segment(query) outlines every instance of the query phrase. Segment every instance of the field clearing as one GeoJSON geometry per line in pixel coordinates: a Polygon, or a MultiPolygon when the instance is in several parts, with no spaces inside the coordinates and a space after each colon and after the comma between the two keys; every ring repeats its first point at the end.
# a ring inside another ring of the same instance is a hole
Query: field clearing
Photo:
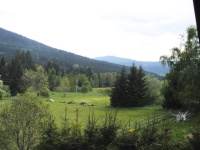
{"type": "Polygon", "coordinates": [[[78,93],[67,93],[66,97],[63,97],[63,94],[54,92],[51,96],[50,98],[55,100],[55,102],[44,102],[48,104],[49,104],[51,110],[56,120],[56,122],[60,127],[62,120],[64,116],[64,111],[67,106],[68,117],[70,121],[74,121],[75,117],[75,109],[79,109],[80,112],[79,117],[80,121],[83,125],[86,123],[88,115],[90,110],[93,110],[95,114],[96,118],[98,118],[100,122],[104,119],[105,115],[105,111],[109,109],[114,111],[117,110],[118,114],[118,120],[124,122],[122,123],[127,123],[129,120],[134,123],[137,122],[142,121],[148,118],[148,117],[159,116],[167,113],[168,111],[169,110],[165,110],[159,105],[153,105],[144,107],[134,108],[114,108],[110,107],[110,103],[108,95],[96,93],[96,91],[94,91],[86,94],[78,93]],[[95,105],[93,106],[86,106],[80,105],[81,102],[85,102],[91,104],[95,105]],[[76,104],[66,104],[69,102],[73,100],[76,104]]]}
{"type": "MultiPolygon", "coordinates": [[[[118,113],[117,116],[118,121],[121,121],[123,125],[124,124],[128,123],[129,120],[131,123],[130,125],[134,127],[134,124],[141,121],[145,121],[149,118],[157,117],[162,115],[165,114],[169,113],[169,110],[166,110],[161,107],[161,105],[157,104],[149,105],[149,106],[133,108],[134,107],[126,108],[114,108],[110,107],[110,103],[109,99],[110,99],[108,95],[104,94],[96,93],[100,90],[98,89],[93,90],[93,91],[86,94],[80,93],[67,93],[65,97],[64,98],[63,93],[53,92],[51,94],[50,98],[43,98],[44,103],[49,105],[51,111],[55,119],[56,124],[60,127],[61,127],[63,117],[64,119],[64,114],[66,107],[67,109],[67,119],[68,117],[70,123],[75,121],[75,110],[78,109],[80,113],[79,114],[79,121],[83,128],[84,128],[85,124],[86,124],[88,115],[91,109],[92,110],[93,110],[97,120],[98,118],[98,122],[100,125],[105,118],[105,111],[108,110],[113,110],[113,113],[116,109],[118,113]],[[95,106],[84,106],[79,104],[82,102],[86,102],[90,104],[93,104],[95,106]],[[48,99],[53,99],[56,101],[54,102],[49,102],[45,101],[48,99]],[[76,104],[66,104],[69,102],[73,100],[76,104]]],[[[172,126],[172,132],[174,139],[174,140],[185,139],[187,134],[191,133],[191,131],[194,127],[198,118],[200,117],[200,115],[198,115],[184,122],[174,122],[172,126]]],[[[0,106],[0,111],[4,108],[4,103],[8,102],[8,104],[10,103],[9,98],[7,98],[0,101],[1,105],[0,106]]],[[[179,111],[170,111],[170,113],[176,114],[179,111]]],[[[174,119],[175,121],[175,116],[174,119]]]]}
{"type": "MultiPolygon", "coordinates": [[[[163,109],[161,105],[157,104],[158,105],[155,104],[143,107],[139,107],[133,108],[134,107],[126,108],[114,108],[110,107],[110,100],[109,102],[110,97],[108,95],[96,93],[100,89],[94,89],[93,92],[87,93],[88,94],[76,93],[67,93],[66,97],[61,96],[64,94],[60,93],[52,93],[51,98],[55,100],[55,102],[46,102],[44,103],[48,103],[58,126],[60,126],[62,122],[62,118],[64,117],[64,111],[67,106],[68,117],[70,122],[74,122],[75,120],[75,109],[79,109],[80,111],[79,120],[82,126],[86,125],[88,115],[90,110],[94,110],[95,115],[98,119],[98,123],[102,123],[105,117],[105,111],[108,110],[113,110],[113,111],[117,110],[118,114],[117,115],[117,119],[123,123],[121,124],[127,124],[129,120],[130,121],[132,127],[136,123],[142,121],[146,121],[149,117],[150,119],[156,117],[160,116],[164,114],[171,113],[175,114],[179,111],[174,111],[163,109]],[[86,103],[94,104],[94,106],[84,106],[79,104],[82,102],[88,102],[86,103]],[[69,102],[73,100],[76,104],[66,104],[69,102]],[[61,101],[62,101],[67,103],[61,103],[61,101]]],[[[174,141],[179,140],[186,140],[187,138],[186,136],[194,129],[197,119],[200,118],[200,115],[197,115],[188,120],[184,122],[176,122],[174,116],[174,122],[172,126],[172,131],[171,131],[174,138],[174,141]]]]}

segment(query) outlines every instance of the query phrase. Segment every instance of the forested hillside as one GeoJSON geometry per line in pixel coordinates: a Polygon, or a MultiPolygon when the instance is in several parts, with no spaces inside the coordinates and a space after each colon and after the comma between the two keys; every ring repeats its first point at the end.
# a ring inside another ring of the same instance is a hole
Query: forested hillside
{"type": "Polygon", "coordinates": [[[42,65],[49,61],[50,60],[55,63],[62,67],[71,67],[75,64],[77,64],[81,67],[85,68],[90,67],[93,71],[98,72],[118,72],[122,67],[122,65],[118,65],[116,64],[99,61],[85,57],[78,55],[62,50],[56,49],[30,39],[15,33],[6,30],[2,28],[0,28],[0,56],[3,55],[6,60],[8,60],[12,58],[17,51],[30,51],[33,58],[36,62],[42,65]]]}

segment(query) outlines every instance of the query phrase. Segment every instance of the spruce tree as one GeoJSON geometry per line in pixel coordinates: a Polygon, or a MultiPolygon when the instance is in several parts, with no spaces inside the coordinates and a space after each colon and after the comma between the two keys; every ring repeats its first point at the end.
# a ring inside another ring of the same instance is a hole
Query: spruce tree
{"type": "Polygon", "coordinates": [[[35,63],[30,52],[31,51],[28,51],[24,53],[24,66],[26,69],[30,69],[35,70],[35,68],[36,70],[35,63]]]}
{"type": "Polygon", "coordinates": [[[110,97],[111,105],[111,106],[116,107],[132,107],[143,106],[150,103],[147,93],[148,91],[147,83],[145,78],[145,74],[141,66],[139,69],[133,64],[128,75],[126,75],[125,67],[124,69],[123,67],[120,73],[116,78],[116,80],[112,89],[110,97]]]}
{"type": "Polygon", "coordinates": [[[138,91],[137,87],[137,83],[138,77],[137,76],[138,72],[137,74],[137,69],[135,65],[133,64],[131,68],[130,69],[130,73],[128,75],[127,88],[128,94],[127,92],[128,100],[127,105],[131,106],[129,107],[134,106],[138,106],[138,98],[137,91],[138,91]]]}
{"type": "Polygon", "coordinates": [[[144,79],[145,75],[144,72],[141,66],[140,66],[137,72],[137,77],[136,88],[137,86],[136,91],[136,93],[138,101],[138,106],[142,106],[150,103],[148,100],[147,93],[148,89],[147,88],[147,83],[145,77],[144,79]]]}
{"type": "Polygon", "coordinates": [[[9,88],[10,88],[11,94],[13,96],[17,95],[17,93],[22,93],[22,91],[19,85],[20,85],[22,74],[23,76],[23,66],[22,66],[19,52],[17,52],[15,56],[14,57],[13,59],[12,57],[11,64],[9,70],[9,77],[11,80],[9,88]]]}
{"type": "Polygon", "coordinates": [[[56,80],[57,82],[56,77],[56,72],[54,68],[50,68],[52,69],[49,69],[48,74],[48,79],[51,92],[52,91],[53,91],[56,86],[56,80]]]}
{"type": "Polygon", "coordinates": [[[23,75],[25,69],[31,69],[35,70],[34,62],[31,57],[31,53],[28,51],[29,52],[24,52],[20,53],[18,50],[15,55],[12,59],[9,67],[9,71],[8,75],[10,80],[11,80],[9,87],[11,91],[11,95],[14,96],[18,94],[16,93],[21,93],[26,92],[23,90],[25,89],[20,86],[21,84],[21,78],[23,75]]]}
{"type": "Polygon", "coordinates": [[[113,87],[112,88],[111,94],[110,97],[111,106],[116,107],[123,107],[128,105],[126,105],[127,101],[127,77],[125,67],[123,67],[122,70],[121,70],[119,75],[117,75],[116,80],[113,87]]]}
{"type": "Polygon", "coordinates": [[[6,74],[7,69],[6,71],[7,68],[6,63],[4,57],[2,57],[0,63],[0,74],[2,79],[5,79],[6,77],[7,72],[6,74]]]}

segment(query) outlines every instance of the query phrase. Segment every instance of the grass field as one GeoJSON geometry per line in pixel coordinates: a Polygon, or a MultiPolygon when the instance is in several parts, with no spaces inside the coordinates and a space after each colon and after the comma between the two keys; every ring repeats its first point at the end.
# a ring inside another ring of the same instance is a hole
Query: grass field
{"type": "MultiPolygon", "coordinates": [[[[66,97],[61,96],[64,94],[60,93],[52,93],[51,98],[55,100],[55,102],[45,102],[50,105],[50,109],[51,109],[58,125],[60,125],[64,116],[64,110],[67,106],[68,114],[68,116],[70,120],[70,121],[74,121],[75,117],[75,109],[79,109],[80,111],[80,118],[79,118],[82,125],[84,126],[87,120],[87,118],[90,109],[94,110],[96,118],[98,118],[100,123],[105,117],[105,110],[108,109],[116,110],[117,109],[118,113],[118,120],[125,124],[130,120],[132,125],[134,126],[134,123],[147,120],[149,118],[147,117],[153,118],[154,116],[158,116],[169,113],[169,110],[167,110],[163,109],[161,105],[157,104],[137,108],[115,108],[110,107],[109,95],[101,94],[97,93],[98,89],[96,89],[91,92],[86,94],[78,93],[67,93],[66,97]],[[94,104],[94,106],[84,106],[79,104],[82,102],[86,102],[92,104],[94,104]],[[76,103],[74,104],[61,103],[61,101],[64,102],[68,102],[72,100],[76,103]]],[[[192,118],[191,119],[184,122],[174,122],[172,126],[173,129],[172,132],[173,135],[175,140],[182,139],[186,139],[186,135],[190,133],[193,128],[195,124],[197,119],[200,116],[196,116],[192,118]]],[[[177,113],[177,111],[170,111],[170,113],[177,113]]]]}
{"type": "MultiPolygon", "coordinates": [[[[94,110],[96,118],[98,118],[99,124],[105,117],[105,112],[107,109],[112,110],[117,110],[118,112],[118,120],[125,124],[130,120],[132,125],[134,126],[134,123],[142,121],[147,120],[148,117],[153,118],[154,116],[158,116],[169,113],[169,110],[166,110],[162,108],[160,104],[156,104],[143,107],[135,108],[114,108],[110,107],[110,105],[109,96],[105,94],[101,94],[99,93],[100,89],[94,89],[93,91],[86,94],[80,93],[67,93],[65,97],[64,98],[63,93],[53,92],[51,94],[50,98],[47,99],[53,99],[56,101],[54,102],[46,102],[47,98],[43,99],[46,104],[48,104],[52,113],[55,118],[56,123],[59,127],[61,125],[62,119],[64,116],[64,112],[66,107],[68,108],[67,109],[69,121],[73,122],[75,119],[75,110],[78,109],[80,113],[79,116],[79,120],[82,126],[84,126],[87,120],[88,115],[90,110],[94,110]],[[79,104],[82,102],[86,102],[95,105],[93,106],[84,106],[79,104]],[[73,100],[76,104],[66,104],[69,102],[73,100]]],[[[196,121],[199,116],[195,116],[189,120],[184,122],[173,123],[173,135],[175,140],[186,138],[186,134],[191,133],[191,130],[194,126],[196,121]]],[[[0,103],[4,103],[4,102],[8,101],[8,97],[2,101],[0,103]]],[[[1,111],[4,105],[0,104],[0,109],[1,111]]],[[[178,111],[173,111],[175,112],[171,112],[171,113],[175,113],[178,111]]]]}
{"type": "Polygon", "coordinates": [[[133,122],[146,119],[149,116],[154,116],[154,115],[158,116],[164,114],[168,112],[167,110],[163,110],[160,105],[155,105],[137,108],[114,108],[110,107],[109,96],[104,94],[99,94],[94,91],[86,94],[78,93],[67,93],[66,97],[61,96],[64,94],[60,93],[52,93],[51,98],[55,100],[55,102],[45,102],[48,103],[50,107],[58,125],[61,123],[62,119],[64,116],[64,111],[67,106],[69,120],[72,120],[72,122],[75,117],[75,109],[79,109],[80,111],[80,122],[84,125],[85,123],[90,109],[94,110],[95,114],[95,116],[100,119],[98,120],[104,119],[105,114],[105,110],[108,109],[117,110],[118,112],[118,120],[119,120],[125,123],[129,120],[133,122]],[[84,106],[79,104],[82,102],[86,102],[90,104],[93,104],[95,106],[84,106]],[[76,104],[66,104],[69,102],[73,100],[76,104]]]}

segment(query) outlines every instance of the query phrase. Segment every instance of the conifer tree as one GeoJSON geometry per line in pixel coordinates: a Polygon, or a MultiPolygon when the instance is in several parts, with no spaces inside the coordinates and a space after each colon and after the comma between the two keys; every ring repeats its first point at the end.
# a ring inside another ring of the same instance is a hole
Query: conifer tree
{"type": "Polygon", "coordinates": [[[122,107],[126,106],[127,100],[127,77],[125,67],[123,67],[119,75],[117,75],[116,80],[113,87],[112,88],[111,94],[110,97],[111,106],[116,107],[122,107]]]}
{"type": "Polygon", "coordinates": [[[35,68],[36,70],[35,63],[30,52],[31,51],[28,51],[24,53],[24,62],[25,66],[23,66],[27,69],[30,69],[35,70],[35,68]]]}
{"type": "Polygon", "coordinates": [[[30,69],[35,70],[35,64],[31,56],[31,53],[29,51],[20,53],[21,52],[17,51],[14,57],[13,57],[9,66],[8,75],[9,80],[11,80],[9,87],[11,91],[11,95],[14,96],[18,93],[22,93],[26,91],[23,90],[25,89],[20,86],[21,82],[21,78],[23,75],[25,69],[29,70],[30,69]]]}
{"type": "Polygon", "coordinates": [[[11,80],[9,88],[10,88],[11,94],[13,96],[17,95],[17,93],[21,93],[22,91],[20,87],[20,85],[19,87],[21,81],[20,81],[23,74],[23,66],[22,66],[19,52],[17,52],[15,56],[11,61],[10,69],[9,70],[9,77],[11,80]]]}
{"type": "Polygon", "coordinates": [[[2,79],[4,79],[6,76],[6,63],[4,57],[2,57],[0,63],[0,74],[2,79]]]}
{"type": "Polygon", "coordinates": [[[129,98],[128,99],[127,105],[131,106],[129,107],[134,106],[138,106],[138,98],[139,98],[137,94],[138,89],[137,84],[137,80],[138,80],[137,76],[138,72],[137,74],[137,69],[135,65],[133,64],[131,68],[130,69],[130,73],[128,75],[127,87],[128,95],[129,98]]]}
{"type": "Polygon", "coordinates": [[[56,77],[56,72],[54,68],[50,68],[52,69],[49,69],[48,73],[49,71],[48,76],[48,78],[50,89],[52,92],[56,86],[56,80],[57,82],[56,77]]]}
{"type": "Polygon", "coordinates": [[[149,102],[148,103],[147,91],[148,91],[147,87],[147,83],[145,77],[144,79],[145,75],[144,72],[141,66],[140,66],[137,72],[137,77],[136,88],[137,86],[136,91],[136,93],[137,97],[136,97],[138,100],[138,106],[142,106],[148,104],[149,102]]]}
{"type": "Polygon", "coordinates": [[[125,68],[122,68],[121,72],[120,73],[117,77],[111,92],[110,96],[111,106],[116,107],[133,107],[142,106],[150,103],[147,92],[148,92],[147,81],[146,83],[145,75],[141,66],[138,70],[134,64],[133,64],[131,68],[130,67],[130,72],[127,76],[126,73],[125,68]]]}

